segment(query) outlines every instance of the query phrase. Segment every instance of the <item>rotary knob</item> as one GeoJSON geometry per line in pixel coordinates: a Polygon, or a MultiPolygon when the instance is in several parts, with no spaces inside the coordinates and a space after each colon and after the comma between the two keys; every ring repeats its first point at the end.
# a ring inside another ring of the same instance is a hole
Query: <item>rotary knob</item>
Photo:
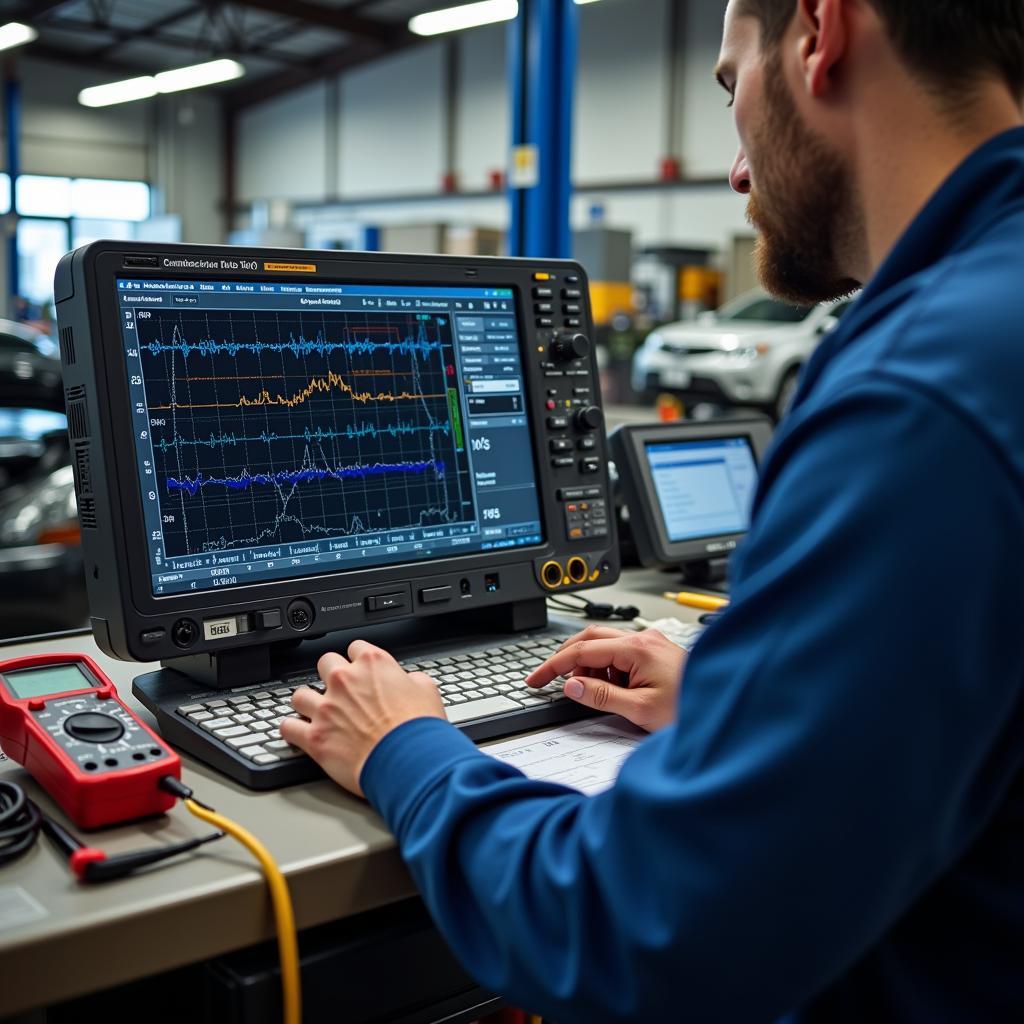
{"type": "Polygon", "coordinates": [[[564,362],[585,358],[590,354],[591,347],[589,339],[585,335],[577,333],[572,335],[560,337],[551,344],[551,355],[555,361],[564,362]]]}
{"type": "Polygon", "coordinates": [[[70,716],[64,723],[64,729],[73,738],[84,742],[101,743],[110,743],[118,741],[125,731],[122,723],[110,715],[93,712],[84,712],[70,716]]]}
{"type": "Polygon", "coordinates": [[[597,430],[603,424],[603,412],[598,406],[587,406],[576,411],[574,418],[575,424],[581,431],[589,432],[597,430]]]}

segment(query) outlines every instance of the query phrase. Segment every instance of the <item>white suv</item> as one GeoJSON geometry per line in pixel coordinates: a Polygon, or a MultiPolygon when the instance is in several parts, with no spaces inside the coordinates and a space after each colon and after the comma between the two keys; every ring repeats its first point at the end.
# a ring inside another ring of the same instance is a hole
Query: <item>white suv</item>
{"type": "Polygon", "coordinates": [[[726,406],[756,407],[780,419],[792,400],[800,369],[823,336],[835,327],[852,300],[848,298],[811,307],[796,307],[772,298],[760,290],[742,295],[713,313],[703,314],[697,321],[666,324],[649,335],[633,357],[632,384],[635,391],[647,397],[662,391],[677,394],[689,403],[706,402],[726,406]]]}

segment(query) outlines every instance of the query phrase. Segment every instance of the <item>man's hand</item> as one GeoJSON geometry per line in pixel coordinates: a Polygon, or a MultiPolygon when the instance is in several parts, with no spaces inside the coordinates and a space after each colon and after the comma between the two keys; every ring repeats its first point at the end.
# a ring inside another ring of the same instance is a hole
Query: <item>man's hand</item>
{"type": "Polygon", "coordinates": [[[620,715],[648,731],[654,731],[674,722],[686,652],[655,629],[634,634],[603,626],[591,626],[565,642],[559,650],[526,678],[527,685],[541,687],[561,675],[568,678],[563,690],[567,696],[589,707],[620,715]]]}
{"type": "Polygon", "coordinates": [[[327,688],[323,695],[308,687],[301,687],[293,694],[292,705],[308,721],[287,717],[280,725],[282,738],[305,751],[341,786],[360,796],[359,780],[363,766],[375,746],[385,735],[404,722],[421,717],[446,718],[437,685],[425,673],[406,673],[390,654],[364,641],[357,640],[348,647],[348,659],[337,653],[326,654],[318,661],[318,671],[327,688]]]}

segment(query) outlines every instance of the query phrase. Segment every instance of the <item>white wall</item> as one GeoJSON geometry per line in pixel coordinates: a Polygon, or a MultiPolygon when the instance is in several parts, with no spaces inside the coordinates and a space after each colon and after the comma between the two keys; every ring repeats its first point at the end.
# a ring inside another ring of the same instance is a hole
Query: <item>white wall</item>
{"type": "Polygon", "coordinates": [[[727,175],[732,165],[738,145],[731,112],[727,108],[728,97],[713,78],[721,40],[724,4],[705,0],[691,0],[687,7],[684,36],[681,128],[683,173],[692,179],[727,175]]]}
{"type": "Polygon", "coordinates": [[[21,82],[22,112],[21,173],[146,180],[149,174],[149,129],[146,103],[126,104],[115,107],[91,109],[77,103],[77,94],[83,88],[113,80],[114,76],[24,57],[17,63],[17,75],[21,82]]]}
{"type": "Polygon", "coordinates": [[[208,95],[197,93],[160,97],[154,108],[155,119],[151,181],[154,187],[154,213],[176,213],[181,219],[183,242],[216,244],[224,241],[226,220],[224,207],[224,146],[222,113],[219,103],[208,95]]]}
{"type": "Polygon", "coordinates": [[[507,29],[503,24],[460,33],[458,40],[458,84],[455,126],[455,167],[460,189],[475,190],[490,187],[490,171],[504,171],[507,164],[510,133],[510,115],[508,95],[507,29]]]}
{"type": "Polygon", "coordinates": [[[237,129],[236,186],[237,198],[244,202],[260,199],[288,199],[297,201],[323,198],[328,194],[326,145],[326,83],[321,81],[246,110],[240,117],[237,129]]]}
{"type": "Polygon", "coordinates": [[[347,74],[341,79],[338,194],[348,197],[387,194],[421,194],[439,190],[445,168],[445,108],[442,43],[429,43],[381,60],[347,74]]]}
{"type": "MultiPolygon", "coordinates": [[[[578,183],[656,180],[660,159],[666,156],[668,87],[666,34],[668,25],[668,5],[666,0],[608,0],[579,8],[579,53],[573,147],[573,177],[578,183]]],[[[703,4],[708,0],[691,0],[703,4]]]]}

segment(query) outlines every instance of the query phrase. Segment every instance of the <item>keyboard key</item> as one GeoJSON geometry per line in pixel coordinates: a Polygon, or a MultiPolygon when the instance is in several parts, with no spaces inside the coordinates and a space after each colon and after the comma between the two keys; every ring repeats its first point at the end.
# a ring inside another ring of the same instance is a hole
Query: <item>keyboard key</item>
{"type": "Polygon", "coordinates": [[[248,700],[235,706],[235,711],[248,713],[254,711],[257,706],[248,700]]]}
{"type": "Polygon", "coordinates": [[[218,708],[226,706],[226,700],[215,699],[206,702],[206,707],[211,709],[218,708]]]}
{"type": "Polygon", "coordinates": [[[262,721],[256,721],[249,725],[250,730],[263,733],[268,731],[273,728],[268,722],[262,721]]]}
{"type": "Polygon", "coordinates": [[[280,761],[281,759],[278,755],[271,753],[261,753],[253,756],[252,759],[257,764],[267,764],[280,761]]]}
{"type": "Polygon", "coordinates": [[[257,755],[265,753],[264,748],[258,744],[242,747],[238,752],[247,758],[254,759],[257,755]]]}
{"type": "Polygon", "coordinates": [[[177,710],[179,714],[187,717],[194,713],[203,711],[205,707],[201,704],[192,704],[180,706],[177,710]]]}
{"type": "Polygon", "coordinates": [[[204,730],[216,734],[224,730],[234,728],[234,723],[227,719],[211,717],[210,720],[200,723],[200,727],[204,730]]]}
{"type": "Polygon", "coordinates": [[[541,706],[550,703],[547,699],[530,696],[524,696],[519,698],[518,698],[524,706],[530,707],[535,706],[541,706]]]}
{"type": "Polygon", "coordinates": [[[216,718],[212,713],[205,711],[197,711],[188,714],[187,718],[191,721],[197,724],[216,718]]]}
{"type": "Polygon", "coordinates": [[[258,691],[250,695],[251,700],[255,700],[268,699],[271,695],[269,691],[258,691]]]}
{"type": "Polygon", "coordinates": [[[245,730],[244,735],[228,737],[220,736],[228,745],[237,750],[260,743],[262,740],[262,736],[245,730]]]}
{"type": "Polygon", "coordinates": [[[479,691],[481,695],[488,697],[499,696],[499,691],[493,687],[487,686],[489,687],[481,687],[479,691]]]}
{"type": "Polygon", "coordinates": [[[522,705],[504,696],[496,696],[480,700],[474,700],[458,706],[448,708],[446,713],[450,722],[456,723],[506,712],[521,710],[522,705]]]}
{"type": "Polygon", "coordinates": [[[287,697],[291,695],[293,691],[294,687],[280,687],[271,691],[272,696],[287,697]]]}
{"type": "Polygon", "coordinates": [[[242,713],[234,715],[234,721],[239,724],[248,724],[256,721],[253,715],[246,713],[242,713]]]}
{"type": "Polygon", "coordinates": [[[212,714],[217,717],[224,718],[231,718],[235,713],[235,708],[224,706],[226,707],[219,707],[213,710],[212,714]]]}
{"type": "Polygon", "coordinates": [[[246,727],[242,726],[234,726],[221,730],[217,732],[218,739],[227,740],[243,736],[248,736],[252,735],[246,727]]]}

